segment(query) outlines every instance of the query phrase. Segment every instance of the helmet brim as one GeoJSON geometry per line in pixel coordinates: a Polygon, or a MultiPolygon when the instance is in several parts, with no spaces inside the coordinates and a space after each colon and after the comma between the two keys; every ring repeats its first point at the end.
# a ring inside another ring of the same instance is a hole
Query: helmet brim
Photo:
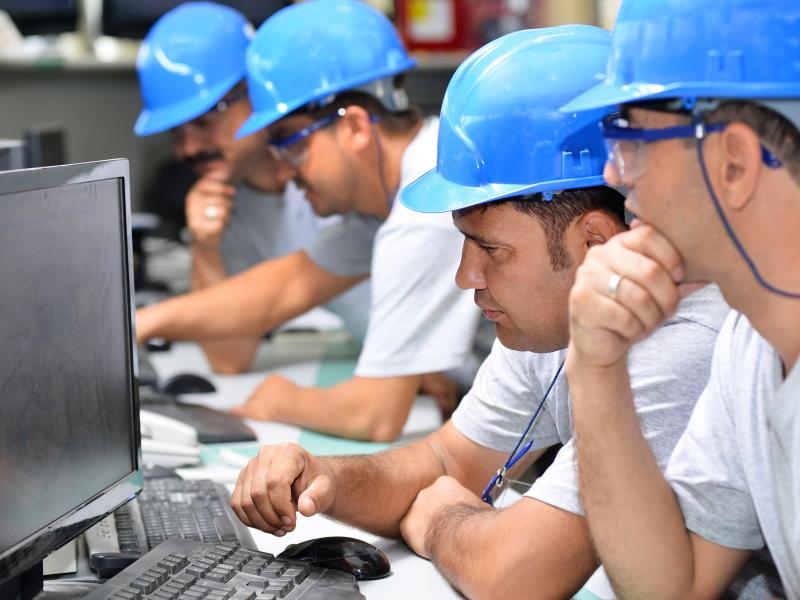
{"type": "Polygon", "coordinates": [[[666,86],[655,84],[641,84],[618,86],[601,83],[589,89],[561,107],[560,111],[566,113],[575,113],[604,108],[610,108],[622,104],[663,97],[669,91],[666,86]]]}
{"type": "Polygon", "coordinates": [[[599,175],[555,182],[541,182],[534,184],[488,184],[481,186],[470,186],[458,184],[448,180],[438,173],[436,169],[432,169],[401,190],[399,196],[399,201],[408,208],[417,212],[428,213],[450,212],[516,196],[527,195],[544,192],[583,188],[604,185],[603,177],[599,175]]]}
{"type": "Polygon", "coordinates": [[[331,95],[348,91],[375,80],[398,75],[415,67],[417,63],[415,59],[408,58],[391,69],[378,72],[366,73],[358,77],[329,88],[298,98],[291,102],[282,102],[271,108],[254,112],[243,124],[236,133],[236,139],[243,138],[260,130],[285,117],[301,107],[331,95]]]}
{"type": "Polygon", "coordinates": [[[134,133],[139,136],[146,136],[164,132],[179,126],[204,114],[216,105],[244,76],[243,72],[220,82],[204,91],[202,96],[193,97],[187,100],[177,102],[155,109],[143,109],[138,117],[134,127],[134,133]]]}

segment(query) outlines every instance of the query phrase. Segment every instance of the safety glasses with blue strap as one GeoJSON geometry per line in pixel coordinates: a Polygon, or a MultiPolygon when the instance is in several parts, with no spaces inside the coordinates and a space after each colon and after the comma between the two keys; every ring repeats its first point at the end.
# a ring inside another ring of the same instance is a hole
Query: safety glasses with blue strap
{"type": "MultiPolygon", "coordinates": [[[[800,300],[800,293],[784,290],[770,283],[765,279],[739,239],[724,211],[710,180],[704,158],[703,145],[707,135],[723,131],[729,122],[705,123],[702,117],[702,111],[692,112],[692,123],[657,129],[631,128],[625,116],[617,113],[609,115],[601,121],[601,127],[608,151],[608,159],[616,170],[623,184],[630,184],[645,173],[644,146],[650,143],[671,139],[696,138],[698,158],[705,184],[717,213],[729,237],[759,284],[766,289],[780,296],[800,300]]],[[[761,161],[770,169],[778,169],[783,167],[781,160],[762,143],[761,148],[761,161]]]]}
{"type": "MultiPolygon", "coordinates": [[[[321,118],[313,122],[305,128],[301,129],[293,134],[279,139],[271,139],[267,141],[268,146],[274,150],[280,158],[289,163],[294,169],[298,169],[307,156],[309,140],[310,136],[317,131],[327,127],[333,124],[339,119],[345,116],[347,111],[346,107],[339,107],[334,114],[321,118]]],[[[378,120],[376,116],[370,114],[370,122],[374,124],[378,120]]]]}

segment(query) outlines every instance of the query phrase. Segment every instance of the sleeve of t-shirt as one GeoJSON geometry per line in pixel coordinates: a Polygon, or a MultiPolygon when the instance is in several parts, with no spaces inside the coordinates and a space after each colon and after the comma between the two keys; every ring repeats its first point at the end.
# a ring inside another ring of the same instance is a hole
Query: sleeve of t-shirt
{"type": "Polygon", "coordinates": [[[374,242],[376,233],[382,223],[377,219],[353,213],[347,215],[341,220],[321,230],[317,236],[306,248],[306,252],[313,262],[329,272],[344,276],[366,275],[370,273],[374,242]]]}
{"type": "MultiPolygon", "coordinates": [[[[460,259],[462,238],[452,222],[449,214],[432,214],[412,213],[393,217],[377,234],[373,254],[371,310],[367,333],[355,374],[364,377],[392,377],[443,371],[461,366],[470,354],[480,314],[472,299],[472,294],[457,288],[454,279],[460,259]]],[[[409,213],[408,209],[400,206],[392,209],[409,213]]]]}
{"type": "MultiPolygon", "coordinates": [[[[697,400],[707,383],[711,366],[711,357],[718,333],[715,328],[678,317],[668,321],[649,338],[634,346],[629,354],[628,367],[634,401],[644,436],[660,467],[664,469],[675,446],[685,429],[697,400]]],[[[584,515],[579,491],[574,441],[570,440],[559,452],[554,462],[534,483],[527,495],[576,514],[584,515]]]]}
{"type": "MultiPolygon", "coordinates": [[[[463,435],[481,446],[509,453],[516,445],[544,392],[540,379],[527,369],[524,359],[524,353],[508,350],[496,339],[490,354],[481,365],[470,391],[462,400],[452,417],[453,424],[463,435]]],[[[551,446],[559,442],[556,425],[549,410],[542,410],[535,425],[532,450],[551,446]]]]}
{"type": "Polygon", "coordinates": [[[676,495],[683,513],[687,529],[714,543],[727,547],[743,549],[758,549],[765,545],[740,459],[736,430],[732,414],[725,402],[727,382],[738,381],[731,364],[725,359],[732,341],[731,328],[726,326],[718,339],[709,383],[699,400],[686,430],[677,445],[667,467],[666,476],[676,495]]]}

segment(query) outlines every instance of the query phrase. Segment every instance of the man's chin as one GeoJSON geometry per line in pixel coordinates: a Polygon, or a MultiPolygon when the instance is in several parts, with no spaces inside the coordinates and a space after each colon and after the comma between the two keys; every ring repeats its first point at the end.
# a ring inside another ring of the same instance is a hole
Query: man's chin
{"type": "Polygon", "coordinates": [[[497,338],[503,346],[511,350],[520,351],[526,351],[528,349],[523,336],[518,332],[510,332],[505,328],[498,324],[495,325],[495,333],[497,338]]]}

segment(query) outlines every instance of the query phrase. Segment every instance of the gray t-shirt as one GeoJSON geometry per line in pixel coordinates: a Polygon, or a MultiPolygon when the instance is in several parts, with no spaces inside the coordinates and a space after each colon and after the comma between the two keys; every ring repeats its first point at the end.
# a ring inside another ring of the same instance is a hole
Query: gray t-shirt
{"type": "Polygon", "coordinates": [[[800,395],[800,369],[796,364],[785,379],[780,359],[775,350],[753,328],[743,315],[732,312],[724,324],[716,346],[709,383],[698,403],[686,430],[669,462],[666,475],[678,498],[689,530],[719,545],[742,549],[769,548],[789,597],[800,598],[800,534],[798,530],[798,452],[800,443],[797,437],[800,395]]]}
{"type": "MultiPolygon", "coordinates": [[[[267,193],[256,190],[246,185],[240,185],[237,189],[232,214],[223,234],[221,245],[221,253],[228,275],[236,275],[264,261],[274,259],[306,248],[318,240],[332,235],[344,222],[338,217],[318,217],[302,192],[291,181],[283,193],[267,193]]],[[[370,302],[370,284],[366,280],[327,303],[324,307],[341,317],[350,333],[359,340],[363,340],[367,326],[370,302]]]]}
{"type": "Polygon", "coordinates": [[[306,250],[309,256],[314,262],[327,271],[344,276],[368,275],[371,271],[373,249],[376,233],[384,222],[379,218],[354,212],[344,215],[340,221],[325,229],[306,250]]]}
{"type": "MultiPolygon", "coordinates": [[[[660,466],[664,468],[675,444],[684,430],[696,401],[708,381],[712,352],[718,332],[729,309],[715,286],[709,286],[684,299],[673,316],[651,336],[633,347],[628,360],[632,389],[643,432],[660,466]]],[[[505,452],[512,450],[566,355],[566,350],[544,354],[509,350],[497,342],[479,371],[473,387],[453,416],[453,423],[464,435],[482,446],[505,452]]],[[[532,431],[533,449],[548,447],[560,442],[564,445],[547,471],[538,478],[526,495],[576,514],[584,515],[579,495],[568,383],[562,370],[532,431]]]]}

